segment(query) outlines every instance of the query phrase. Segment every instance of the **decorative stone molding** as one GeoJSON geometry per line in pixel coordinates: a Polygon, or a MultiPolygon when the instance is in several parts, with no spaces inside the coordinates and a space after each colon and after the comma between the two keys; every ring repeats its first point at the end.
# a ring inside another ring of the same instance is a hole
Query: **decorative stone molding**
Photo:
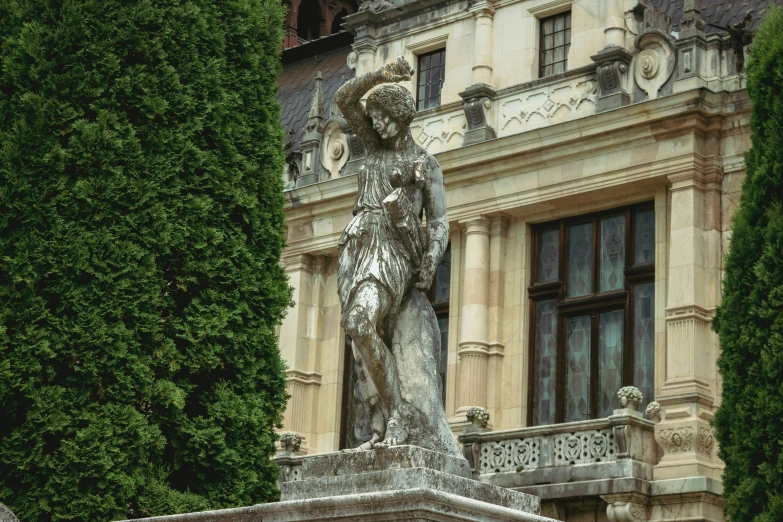
{"type": "Polygon", "coordinates": [[[559,466],[598,462],[615,459],[617,452],[613,430],[605,429],[588,431],[559,435],[554,438],[554,465],[559,466]]]}
{"type": "Polygon", "coordinates": [[[637,388],[633,386],[627,386],[620,389],[617,393],[620,403],[623,408],[629,407],[634,410],[638,410],[643,398],[641,391],[637,388]]]}
{"type": "Polygon", "coordinates": [[[711,457],[715,446],[715,439],[711,428],[707,427],[699,427],[699,434],[697,444],[697,451],[711,457]]]}
{"type": "Polygon", "coordinates": [[[655,421],[661,419],[661,413],[662,409],[660,403],[655,401],[651,401],[648,405],[645,412],[645,416],[651,420],[655,421]]]}
{"type": "Polygon", "coordinates": [[[686,453],[691,451],[693,440],[693,427],[682,427],[658,430],[656,432],[656,439],[667,454],[686,453]]]}
{"type": "Polygon", "coordinates": [[[390,9],[394,7],[393,3],[387,0],[362,0],[359,8],[359,12],[368,11],[368,10],[377,13],[390,9]]]}
{"type": "Polygon", "coordinates": [[[503,136],[524,132],[552,124],[594,114],[598,95],[597,84],[592,75],[589,77],[581,76],[523,91],[502,97],[497,102],[499,114],[498,133],[503,136]]]}
{"type": "Polygon", "coordinates": [[[487,428],[488,423],[490,416],[486,408],[476,406],[469,408],[466,414],[466,419],[472,423],[474,428],[478,428],[482,429],[487,428]]]}
{"type": "Polygon", "coordinates": [[[701,18],[700,0],[684,0],[683,13],[680,19],[679,26],[680,29],[679,38],[683,38],[696,35],[703,36],[704,32],[705,23],[701,18]]]}
{"type": "Polygon", "coordinates": [[[623,494],[618,494],[602,495],[602,497],[607,503],[607,517],[610,522],[647,522],[646,496],[635,493],[625,493],[623,494]]]}
{"type": "Polygon", "coordinates": [[[494,129],[491,125],[491,112],[493,101],[496,96],[496,92],[490,86],[483,84],[478,84],[470,87],[459,95],[464,99],[463,107],[467,125],[467,131],[464,136],[463,146],[466,146],[495,138],[496,134],[494,129]]]}
{"type": "Polygon", "coordinates": [[[606,48],[590,58],[596,63],[596,76],[599,86],[599,94],[596,109],[596,114],[630,104],[630,96],[625,88],[626,80],[632,57],[630,53],[623,47],[614,46],[606,48]]]}
{"type": "Polygon", "coordinates": [[[326,125],[321,146],[321,164],[329,173],[331,180],[339,177],[342,170],[348,161],[350,154],[350,147],[348,141],[348,136],[344,133],[342,128],[337,121],[331,121],[326,125]]]}
{"type": "MultiPolygon", "coordinates": [[[[633,69],[634,80],[639,87],[646,92],[648,100],[656,99],[661,88],[673,74],[675,66],[676,49],[674,39],[668,34],[659,28],[648,28],[635,38],[635,47],[641,52],[635,57],[633,69]]],[[[655,8],[648,8],[645,12],[645,21],[653,13],[659,13],[655,8]]],[[[661,26],[660,22],[649,21],[650,25],[657,24],[661,26]]],[[[669,27],[672,21],[667,17],[669,27]]]]}
{"type": "Polygon", "coordinates": [[[539,437],[524,439],[513,439],[500,441],[495,443],[482,445],[479,463],[479,470],[480,474],[497,473],[512,471],[531,470],[538,468],[540,459],[540,449],[543,440],[539,437]]]}
{"type": "Polygon", "coordinates": [[[463,143],[467,125],[464,110],[443,112],[442,109],[436,110],[434,114],[421,119],[414,120],[411,126],[412,135],[418,144],[432,154],[461,147],[463,143]]]}

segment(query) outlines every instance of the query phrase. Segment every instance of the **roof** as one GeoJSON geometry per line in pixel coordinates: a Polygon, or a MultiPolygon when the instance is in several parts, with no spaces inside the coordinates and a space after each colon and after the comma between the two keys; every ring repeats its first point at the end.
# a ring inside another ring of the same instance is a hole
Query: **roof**
{"type": "MultiPolygon", "coordinates": [[[[768,5],[778,4],[783,6],[783,0],[701,0],[701,18],[706,22],[705,33],[715,33],[726,32],[720,28],[736,24],[742,21],[746,14],[751,13],[752,21],[748,29],[752,30],[756,28],[768,5]]],[[[682,15],[684,0],[650,0],[654,6],[671,17],[674,30],[679,30],[679,22],[682,15]]]]}
{"type": "MultiPolygon", "coordinates": [[[[323,76],[323,82],[324,116],[328,117],[331,102],[337,90],[341,85],[354,76],[354,70],[348,67],[347,60],[349,54],[352,50],[349,44],[321,54],[310,53],[303,58],[284,64],[283,71],[278,83],[279,87],[277,98],[281,106],[282,124],[285,132],[294,131],[296,144],[300,142],[304,133],[304,128],[307,121],[315,83],[314,78],[319,70],[323,76]]],[[[320,40],[315,40],[311,45],[318,45],[320,40]]]]}

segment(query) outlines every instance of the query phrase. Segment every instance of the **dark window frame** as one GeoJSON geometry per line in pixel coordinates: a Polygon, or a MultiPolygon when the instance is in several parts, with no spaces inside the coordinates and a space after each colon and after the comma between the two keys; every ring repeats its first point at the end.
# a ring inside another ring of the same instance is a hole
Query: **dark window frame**
{"type": "MultiPolygon", "coordinates": [[[[600,314],[620,310],[624,310],[622,386],[633,386],[634,370],[634,294],[636,286],[655,282],[655,262],[635,265],[635,247],[636,215],[641,212],[654,210],[654,201],[640,204],[627,206],[538,224],[533,227],[531,255],[531,283],[528,289],[529,316],[528,369],[528,405],[527,426],[534,426],[535,401],[534,390],[538,380],[535,364],[536,360],[537,310],[539,301],[556,299],[558,316],[555,364],[555,416],[552,424],[564,423],[566,410],[565,398],[566,390],[566,331],[568,318],[587,315],[591,316],[590,383],[589,417],[583,420],[598,418],[599,380],[599,352],[598,343],[600,314]],[[601,218],[625,214],[625,251],[624,282],[621,290],[600,293],[600,228],[601,218]],[[589,222],[593,222],[592,277],[593,293],[587,296],[567,297],[568,259],[568,232],[570,226],[589,222]],[[559,228],[558,279],[538,283],[539,239],[541,232],[559,228]]],[[[645,403],[652,401],[654,397],[644,397],[645,403]]]]}
{"type": "Polygon", "coordinates": [[[567,71],[568,61],[568,54],[571,43],[571,34],[572,22],[571,11],[569,10],[539,19],[539,78],[547,77],[567,71]],[[545,23],[551,20],[554,26],[559,18],[564,19],[564,29],[560,31],[553,30],[551,33],[545,34],[545,23]],[[564,56],[563,60],[553,61],[548,63],[546,59],[546,52],[551,50],[553,54],[560,48],[564,48],[564,56]],[[561,45],[554,45],[555,35],[560,32],[564,33],[564,43],[561,45]],[[550,48],[546,44],[546,37],[552,35],[553,44],[550,48]],[[556,65],[561,63],[563,64],[563,71],[555,71],[556,65]],[[547,67],[552,67],[552,71],[548,73],[545,72],[547,67]]]}
{"type": "Polygon", "coordinates": [[[417,55],[416,99],[417,110],[420,111],[432,108],[439,107],[441,103],[442,88],[445,81],[445,68],[446,48],[444,47],[438,49],[417,55]],[[425,68],[425,63],[431,64],[431,58],[439,54],[439,65],[435,67],[428,65],[425,68]],[[429,96],[430,90],[437,82],[438,86],[438,92],[437,96],[429,96]],[[431,71],[438,70],[438,78],[434,81],[432,81],[431,71]],[[424,80],[425,76],[424,72],[428,73],[426,83],[424,80]],[[428,104],[432,100],[436,100],[435,104],[428,104]],[[422,96],[422,89],[424,89],[424,96],[422,96]]]}

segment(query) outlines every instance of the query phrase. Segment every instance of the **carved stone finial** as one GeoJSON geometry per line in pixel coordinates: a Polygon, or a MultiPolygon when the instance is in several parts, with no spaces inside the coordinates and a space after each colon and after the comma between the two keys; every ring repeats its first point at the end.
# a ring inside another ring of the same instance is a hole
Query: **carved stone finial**
{"type": "Polygon", "coordinates": [[[323,96],[323,89],[322,85],[323,79],[323,75],[321,71],[317,71],[315,78],[315,87],[313,93],[311,105],[306,126],[306,133],[312,133],[317,132],[320,130],[323,120],[324,105],[323,96]]]}
{"type": "Polygon", "coordinates": [[[661,411],[662,409],[660,404],[656,401],[651,401],[648,405],[645,412],[645,416],[651,420],[660,420],[661,416],[661,411]]]}
{"type": "Polygon", "coordinates": [[[474,427],[483,429],[487,427],[490,416],[486,408],[475,406],[469,409],[466,413],[467,420],[471,422],[474,427]]]}
{"type": "Polygon", "coordinates": [[[281,446],[287,453],[295,453],[301,448],[302,439],[300,435],[294,432],[285,432],[281,434],[280,440],[281,446]]]}
{"type": "Polygon", "coordinates": [[[684,0],[683,13],[679,23],[680,29],[679,38],[697,35],[704,35],[705,22],[701,18],[701,13],[700,0],[684,0]]]}
{"type": "Polygon", "coordinates": [[[629,408],[634,410],[638,410],[640,405],[643,400],[643,396],[640,390],[633,386],[627,386],[622,388],[618,391],[617,395],[623,408],[629,408]]]}

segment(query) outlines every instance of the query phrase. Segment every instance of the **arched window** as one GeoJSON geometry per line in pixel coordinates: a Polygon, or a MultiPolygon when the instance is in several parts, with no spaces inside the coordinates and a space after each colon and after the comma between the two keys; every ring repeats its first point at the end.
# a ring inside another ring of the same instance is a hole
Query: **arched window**
{"type": "Polygon", "coordinates": [[[332,23],[331,34],[335,34],[341,31],[341,26],[344,22],[345,17],[350,14],[347,9],[344,8],[336,15],[332,23]]]}
{"type": "Polygon", "coordinates": [[[317,0],[303,0],[299,6],[297,20],[297,35],[300,40],[307,41],[316,39],[320,37],[320,30],[322,18],[321,10],[317,0]]]}

